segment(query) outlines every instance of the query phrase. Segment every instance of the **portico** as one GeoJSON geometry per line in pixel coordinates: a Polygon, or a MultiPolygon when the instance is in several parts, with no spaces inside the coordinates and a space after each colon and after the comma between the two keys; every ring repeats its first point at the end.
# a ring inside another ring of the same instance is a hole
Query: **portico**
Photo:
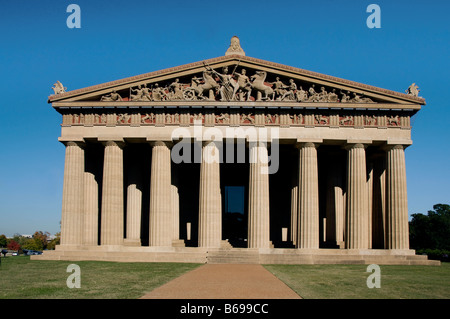
{"type": "Polygon", "coordinates": [[[66,147],[61,224],[61,245],[53,252],[46,252],[41,259],[92,259],[130,261],[226,262],[227,256],[236,262],[309,263],[338,262],[425,263],[429,262],[409,249],[405,149],[412,144],[410,119],[426,101],[413,93],[404,94],[245,56],[236,37],[225,56],[50,96],[49,101],[62,116],[62,131],[59,139],[66,147]],[[224,189],[231,185],[243,187],[245,194],[245,210],[239,220],[247,230],[245,238],[240,238],[246,247],[233,247],[233,239],[224,237],[224,189]]]}

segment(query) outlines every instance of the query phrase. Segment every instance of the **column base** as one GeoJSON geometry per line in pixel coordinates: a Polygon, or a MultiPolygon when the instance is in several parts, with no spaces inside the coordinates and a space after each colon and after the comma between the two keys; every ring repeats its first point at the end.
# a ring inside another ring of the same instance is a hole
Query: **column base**
{"type": "Polygon", "coordinates": [[[139,239],[124,239],[123,245],[126,246],[141,246],[141,240],[139,239]]]}
{"type": "Polygon", "coordinates": [[[173,240],[172,243],[172,247],[185,247],[185,241],[180,239],[176,240],[173,240]]]}

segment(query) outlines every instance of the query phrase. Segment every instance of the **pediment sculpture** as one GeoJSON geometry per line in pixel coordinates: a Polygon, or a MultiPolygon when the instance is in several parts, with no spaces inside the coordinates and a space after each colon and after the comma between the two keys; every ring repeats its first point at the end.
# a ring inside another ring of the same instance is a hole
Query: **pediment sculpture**
{"type": "Polygon", "coordinates": [[[420,90],[419,90],[417,85],[414,83],[412,83],[405,92],[409,95],[411,95],[416,97],[420,96],[419,95],[420,90]]]}
{"type": "Polygon", "coordinates": [[[162,83],[147,83],[129,88],[128,97],[122,96],[117,92],[113,91],[100,97],[100,101],[219,101],[223,102],[238,101],[242,102],[265,101],[306,102],[339,103],[375,103],[372,99],[353,92],[340,90],[338,93],[335,88],[327,88],[323,86],[316,88],[315,84],[297,81],[291,78],[282,80],[279,75],[260,70],[254,70],[252,75],[248,75],[246,67],[238,69],[239,62],[230,74],[229,66],[225,66],[220,69],[214,69],[205,63],[203,73],[166,81],[162,83]]]}
{"type": "Polygon", "coordinates": [[[60,81],[55,82],[52,88],[54,92],[55,95],[63,93],[65,93],[67,89],[68,88],[64,87],[60,81]]]}

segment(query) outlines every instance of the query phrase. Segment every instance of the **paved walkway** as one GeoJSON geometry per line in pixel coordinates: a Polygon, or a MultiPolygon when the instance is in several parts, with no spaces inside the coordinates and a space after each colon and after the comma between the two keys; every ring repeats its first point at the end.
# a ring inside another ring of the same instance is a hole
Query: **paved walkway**
{"type": "Polygon", "coordinates": [[[173,280],[143,296],[141,299],[301,299],[298,295],[261,265],[247,264],[205,264],[173,280]]]}

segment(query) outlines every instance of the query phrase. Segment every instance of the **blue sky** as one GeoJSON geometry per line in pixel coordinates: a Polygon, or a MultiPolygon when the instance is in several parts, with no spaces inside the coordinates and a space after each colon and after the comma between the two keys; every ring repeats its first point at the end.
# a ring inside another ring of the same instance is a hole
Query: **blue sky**
{"type": "Polygon", "coordinates": [[[406,150],[409,213],[426,213],[435,203],[450,203],[449,139],[450,135],[447,120],[450,114],[448,95],[450,63],[450,29],[448,21],[450,1],[344,1],[212,1],[77,1],[10,1],[0,0],[0,7],[0,87],[2,99],[0,106],[0,132],[2,140],[0,159],[0,232],[10,236],[15,233],[29,234],[39,230],[55,233],[59,231],[64,163],[64,146],[57,141],[60,131],[61,116],[46,102],[54,82],[58,79],[71,90],[148,72],[224,55],[233,34],[240,37],[242,46],[249,56],[335,76],[392,90],[402,92],[413,82],[417,83],[427,103],[414,119],[412,135],[413,145],[406,150]],[[73,2],[81,7],[81,29],[68,29],[66,7],[73,2]],[[373,2],[381,7],[381,29],[368,29],[366,7],[373,2]]]}

